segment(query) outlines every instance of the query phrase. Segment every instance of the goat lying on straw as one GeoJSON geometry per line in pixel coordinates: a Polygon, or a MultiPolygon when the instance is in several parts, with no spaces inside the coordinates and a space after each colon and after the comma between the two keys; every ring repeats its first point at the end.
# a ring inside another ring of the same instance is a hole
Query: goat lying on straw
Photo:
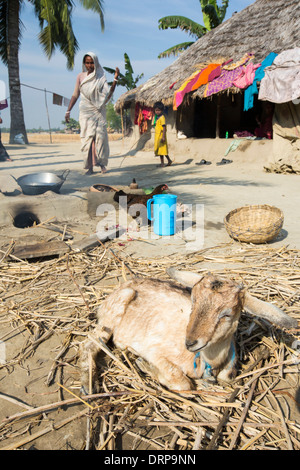
{"type": "Polygon", "coordinates": [[[228,382],[236,375],[236,364],[234,333],[236,332],[241,312],[245,311],[251,314],[265,319],[277,325],[288,329],[297,327],[297,321],[272,304],[256,299],[242,286],[230,280],[225,280],[212,274],[201,275],[188,272],[182,272],[172,268],[168,270],[170,276],[181,284],[153,279],[134,279],[123,284],[105,299],[98,311],[98,324],[90,337],[82,344],[81,353],[82,382],[83,390],[87,391],[89,372],[89,357],[92,361],[93,380],[96,384],[96,357],[100,349],[96,338],[100,338],[105,344],[112,336],[115,345],[121,349],[129,349],[145,360],[149,365],[152,375],[167,388],[182,391],[193,388],[193,379],[221,380],[228,382]]]}

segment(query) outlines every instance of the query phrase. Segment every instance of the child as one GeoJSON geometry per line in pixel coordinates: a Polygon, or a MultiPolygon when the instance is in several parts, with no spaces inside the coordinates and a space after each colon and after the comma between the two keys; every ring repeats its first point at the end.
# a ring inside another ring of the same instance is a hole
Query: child
{"type": "Polygon", "coordinates": [[[162,102],[156,102],[154,105],[155,118],[154,119],[155,133],[154,148],[155,156],[160,156],[160,160],[161,162],[160,167],[165,167],[164,160],[164,156],[167,160],[167,166],[171,166],[172,162],[168,155],[168,146],[166,136],[166,122],[165,117],[163,112],[164,110],[164,106],[162,102]]]}

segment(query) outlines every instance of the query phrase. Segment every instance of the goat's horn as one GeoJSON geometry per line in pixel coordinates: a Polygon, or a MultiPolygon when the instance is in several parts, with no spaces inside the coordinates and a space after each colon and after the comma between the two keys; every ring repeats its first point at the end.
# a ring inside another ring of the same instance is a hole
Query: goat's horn
{"type": "Polygon", "coordinates": [[[199,274],[194,273],[187,271],[181,271],[171,267],[171,268],[166,269],[169,276],[177,281],[186,287],[188,287],[192,288],[203,276],[199,274]]]}
{"type": "Polygon", "coordinates": [[[297,328],[298,324],[297,320],[288,316],[281,309],[274,305],[264,301],[258,299],[254,297],[248,292],[246,292],[245,297],[244,310],[249,313],[256,316],[263,318],[278,326],[283,327],[287,329],[293,328],[297,328]]]}

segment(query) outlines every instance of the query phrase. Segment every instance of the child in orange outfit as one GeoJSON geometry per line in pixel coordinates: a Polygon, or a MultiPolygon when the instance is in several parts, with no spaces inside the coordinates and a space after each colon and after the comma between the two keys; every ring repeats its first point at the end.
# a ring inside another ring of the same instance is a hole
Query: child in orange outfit
{"type": "Polygon", "coordinates": [[[167,160],[167,166],[171,166],[172,162],[168,155],[168,147],[166,135],[166,122],[164,114],[164,106],[162,102],[156,102],[154,105],[155,118],[154,119],[155,133],[154,146],[154,150],[155,156],[160,156],[160,162],[161,160],[160,168],[165,166],[164,162],[164,158],[168,159],[167,160]]]}

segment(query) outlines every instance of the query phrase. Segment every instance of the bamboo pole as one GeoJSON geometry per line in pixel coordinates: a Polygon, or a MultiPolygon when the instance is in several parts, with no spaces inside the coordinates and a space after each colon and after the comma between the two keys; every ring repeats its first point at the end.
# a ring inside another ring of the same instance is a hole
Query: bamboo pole
{"type": "Polygon", "coordinates": [[[44,89],[44,93],[45,101],[46,110],[48,122],[49,131],[50,143],[52,143],[52,136],[51,131],[50,118],[48,109],[47,98],[47,93],[46,89],[44,89]]]}

